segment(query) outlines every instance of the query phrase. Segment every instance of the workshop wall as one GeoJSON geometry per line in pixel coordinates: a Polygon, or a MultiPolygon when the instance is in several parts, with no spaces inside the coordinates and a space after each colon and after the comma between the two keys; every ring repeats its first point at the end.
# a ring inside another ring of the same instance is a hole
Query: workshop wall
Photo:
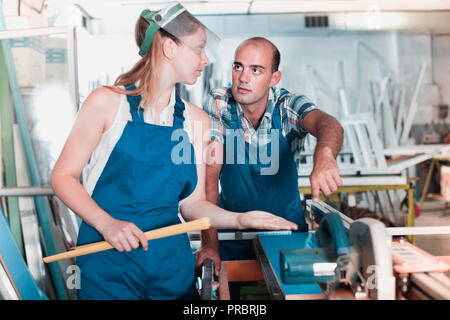
{"type": "MultiPolygon", "coordinates": [[[[345,88],[351,112],[364,112],[372,110],[372,98],[369,81],[380,81],[383,76],[390,76],[393,89],[405,85],[407,92],[407,105],[409,105],[422,63],[426,62],[427,66],[418,101],[419,105],[414,121],[415,125],[435,124],[444,128],[444,120],[439,119],[439,105],[450,104],[450,85],[447,80],[450,63],[448,55],[450,44],[450,36],[441,35],[433,36],[427,30],[411,31],[354,31],[332,30],[327,28],[305,29],[303,21],[293,14],[285,15],[249,15],[203,16],[199,17],[208,27],[216,32],[222,39],[215,56],[210,56],[212,63],[210,73],[213,78],[209,80],[210,86],[219,85],[228,85],[231,80],[231,64],[235,49],[242,40],[252,36],[265,36],[274,42],[281,50],[281,62],[280,69],[283,75],[280,85],[290,90],[306,94],[324,110],[337,117],[341,117],[343,112],[339,98],[339,89],[345,88]]],[[[139,57],[134,42],[133,23],[126,32],[116,35],[92,36],[84,30],[79,33],[78,46],[80,89],[82,98],[96,86],[113,82],[117,75],[131,67],[139,57]]],[[[202,103],[204,79],[200,79],[196,85],[187,87],[189,98],[198,104],[202,103]]],[[[395,92],[390,92],[391,99],[395,99],[395,92]]]]}

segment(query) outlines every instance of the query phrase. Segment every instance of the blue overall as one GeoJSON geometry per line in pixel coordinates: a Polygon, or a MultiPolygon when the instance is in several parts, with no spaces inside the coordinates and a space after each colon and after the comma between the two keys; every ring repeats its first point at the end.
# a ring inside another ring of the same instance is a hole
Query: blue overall
{"type": "MultiPolygon", "coordinates": [[[[128,121],[122,134],[111,154],[91,196],[101,208],[117,219],[132,222],[144,232],[150,230],[180,223],[178,216],[179,201],[189,196],[197,185],[197,173],[194,158],[194,150],[183,127],[183,116],[184,104],[177,94],[174,112],[173,127],[153,125],[143,121],[143,111],[138,115],[139,96],[127,96],[133,121],[128,121]],[[180,143],[185,143],[192,156],[190,163],[174,164],[171,157],[173,148],[180,143]],[[172,140],[172,133],[179,128],[182,142],[172,140]]],[[[195,256],[192,252],[187,234],[173,236],[149,241],[148,250],[144,250],[140,247],[129,252],[120,252],[114,249],[78,257],[77,262],[81,272],[81,287],[78,291],[78,299],[121,299],[125,300],[144,299],[194,299],[198,298],[195,286],[195,256]]],[[[78,245],[104,240],[99,232],[87,224],[83,222],[79,230],[78,245]]],[[[133,90],[133,85],[126,90],[133,90]]]]}
{"type": "MultiPolygon", "coordinates": [[[[253,210],[263,210],[282,217],[297,224],[299,231],[306,231],[307,227],[298,191],[298,173],[288,141],[282,134],[279,105],[275,103],[272,118],[272,130],[278,130],[279,144],[279,157],[274,156],[272,160],[278,162],[278,171],[273,175],[261,174],[261,169],[269,167],[275,163],[263,161],[258,157],[257,161],[249,161],[256,152],[251,155],[250,145],[245,140],[241,122],[238,118],[236,104],[233,100],[232,107],[232,116],[230,128],[239,131],[237,138],[233,137],[234,141],[234,156],[239,154],[238,146],[245,143],[245,163],[241,164],[235,158],[233,163],[227,163],[227,142],[231,142],[225,135],[224,144],[224,163],[221,170],[220,177],[221,192],[218,205],[227,210],[238,212],[245,212],[253,210]]],[[[250,240],[225,240],[220,242],[219,250],[222,260],[253,260],[255,257],[250,240]]],[[[271,157],[271,138],[267,146],[267,157],[271,157]]]]}

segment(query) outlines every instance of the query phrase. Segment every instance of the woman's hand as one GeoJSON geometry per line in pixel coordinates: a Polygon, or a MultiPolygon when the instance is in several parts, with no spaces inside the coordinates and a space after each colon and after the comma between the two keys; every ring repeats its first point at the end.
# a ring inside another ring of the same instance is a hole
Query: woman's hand
{"type": "Polygon", "coordinates": [[[251,211],[237,215],[238,229],[256,229],[279,230],[297,230],[298,226],[294,223],[287,220],[283,218],[264,211],[259,211],[251,211]]]}
{"type": "Polygon", "coordinates": [[[139,241],[141,244],[143,249],[146,250],[148,249],[148,241],[145,236],[143,232],[133,223],[112,218],[99,228],[98,232],[99,231],[107,242],[111,244],[115,249],[121,252],[125,250],[128,252],[139,247],[139,241]]]}

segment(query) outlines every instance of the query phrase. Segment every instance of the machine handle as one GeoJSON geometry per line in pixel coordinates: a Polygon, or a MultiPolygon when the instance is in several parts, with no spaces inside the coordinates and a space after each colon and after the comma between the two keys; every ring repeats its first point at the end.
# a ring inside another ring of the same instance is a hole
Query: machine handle
{"type": "Polygon", "coordinates": [[[348,241],[347,232],[344,226],[341,218],[338,214],[334,212],[330,212],[322,218],[319,229],[318,240],[318,245],[321,247],[327,247],[335,245],[337,257],[341,256],[350,255],[350,249],[348,241]]]}

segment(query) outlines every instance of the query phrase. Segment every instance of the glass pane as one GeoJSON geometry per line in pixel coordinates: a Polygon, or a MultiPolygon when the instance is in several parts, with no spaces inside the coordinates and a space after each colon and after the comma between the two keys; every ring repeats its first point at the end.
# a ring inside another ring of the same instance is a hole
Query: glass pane
{"type": "Polygon", "coordinates": [[[76,80],[70,78],[72,73],[69,68],[69,59],[75,59],[68,56],[68,40],[65,34],[57,34],[13,39],[9,40],[10,44],[23,103],[27,119],[27,123],[40,175],[42,185],[49,185],[51,171],[59,155],[73,123],[76,114],[75,89],[74,84],[76,80]]]}

